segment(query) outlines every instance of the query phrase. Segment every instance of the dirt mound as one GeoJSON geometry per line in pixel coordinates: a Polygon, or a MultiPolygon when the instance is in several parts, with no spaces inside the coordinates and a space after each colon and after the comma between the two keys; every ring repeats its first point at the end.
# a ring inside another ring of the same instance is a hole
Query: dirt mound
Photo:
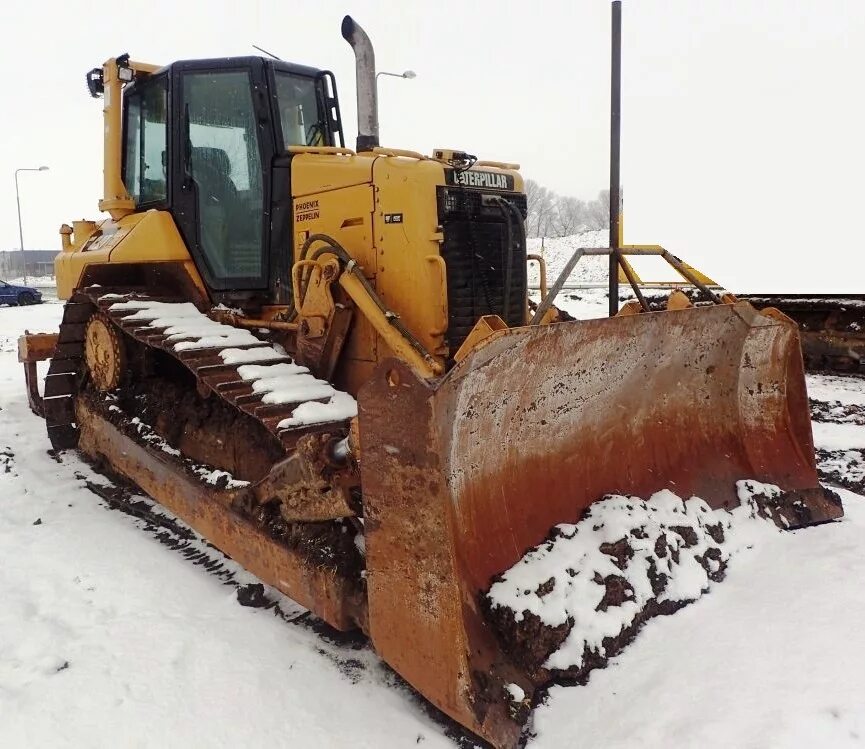
{"type": "MultiPolygon", "coordinates": [[[[593,504],[577,524],[556,526],[548,538],[495,580],[480,602],[503,648],[539,687],[552,681],[563,683],[584,683],[593,669],[602,667],[632,641],[647,620],[674,612],[697,599],[724,578],[731,556],[772,533],[807,522],[802,497],[759,482],[741,480],[737,485],[741,505],[731,511],[713,510],[699,498],[682,499],[665,489],[647,500],[612,494],[593,504]]],[[[827,502],[839,501],[829,491],[827,502]]]]}

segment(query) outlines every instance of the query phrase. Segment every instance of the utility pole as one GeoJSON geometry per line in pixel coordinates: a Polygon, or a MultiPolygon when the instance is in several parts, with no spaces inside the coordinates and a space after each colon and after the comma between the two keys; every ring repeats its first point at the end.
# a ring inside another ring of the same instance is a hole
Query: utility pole
{"type": "Polygon", "coordinates": [[[26,255],[24,247],[20,200],[18,180],[18,173],[24,171],[48,171],[47,165],[34,168],[19,168],[14,171],[17,210],[19,234],[19,245],[22,256],[24,284],[27,285],[27,270],[26,255]]]}
{"type": "Polygon", "coordinates": [[[621,0],[613,0],[612,5],[611,82],[610,133],[609,246],[612,251],[609,258],[609,317],[615,316],[619,310],[619,297],[618,275],[620,259],[620,138],[621,112],[621,0]]]}

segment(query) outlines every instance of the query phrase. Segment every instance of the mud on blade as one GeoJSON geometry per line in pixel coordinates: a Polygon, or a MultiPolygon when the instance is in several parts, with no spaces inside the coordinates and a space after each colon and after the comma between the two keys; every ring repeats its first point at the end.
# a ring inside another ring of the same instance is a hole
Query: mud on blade
{"type": "Polygon", "coordinates": [[[399,362],[383,365],[359,396],[370,615],[374,645],[383,657],[437,706],[499,747],[513,746],[520,732],[503,697],[504,685],[513,681],[530,691],[531,686],[501,652],[478,607],[478,597],[493,576],[512,566],[528,548],[541,542],[556,523],[575,522],[587,506],[607,493],[647,495],[667,487],[680,496],[699,495],[715,508],[737,505],[735,481],[750,477],[798,493],[796,526],[838,517],[842,511],[818,487],[798,332],[792,321],[762,315],[746,303],[501,331],[457,366],[436,386],[420,380],[399,362]]]}

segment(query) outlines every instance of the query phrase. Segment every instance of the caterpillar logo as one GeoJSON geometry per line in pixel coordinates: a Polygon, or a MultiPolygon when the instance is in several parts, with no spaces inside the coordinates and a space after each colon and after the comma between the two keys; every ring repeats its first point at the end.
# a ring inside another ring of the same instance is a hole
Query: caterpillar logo
{"type": "Polygon", "coordinates": [[[446,173],[446,183],[466,187],[501,190],[513,190],[514,186],[513,176],[504,173],[475,170],[469,170],[460,171],[450,169],[446,173]]]}

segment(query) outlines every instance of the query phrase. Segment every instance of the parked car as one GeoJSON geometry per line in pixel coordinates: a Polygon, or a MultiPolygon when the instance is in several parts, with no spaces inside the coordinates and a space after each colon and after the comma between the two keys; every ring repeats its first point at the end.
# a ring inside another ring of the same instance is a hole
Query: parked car
{"type": "Polygon", "coordinates": [[[0,304],[18,305],[21,306],[42,303],[42,293],[35,288],[27,286],[17,285],[10,284],[4,281],[0,280],[0,304]]]}

